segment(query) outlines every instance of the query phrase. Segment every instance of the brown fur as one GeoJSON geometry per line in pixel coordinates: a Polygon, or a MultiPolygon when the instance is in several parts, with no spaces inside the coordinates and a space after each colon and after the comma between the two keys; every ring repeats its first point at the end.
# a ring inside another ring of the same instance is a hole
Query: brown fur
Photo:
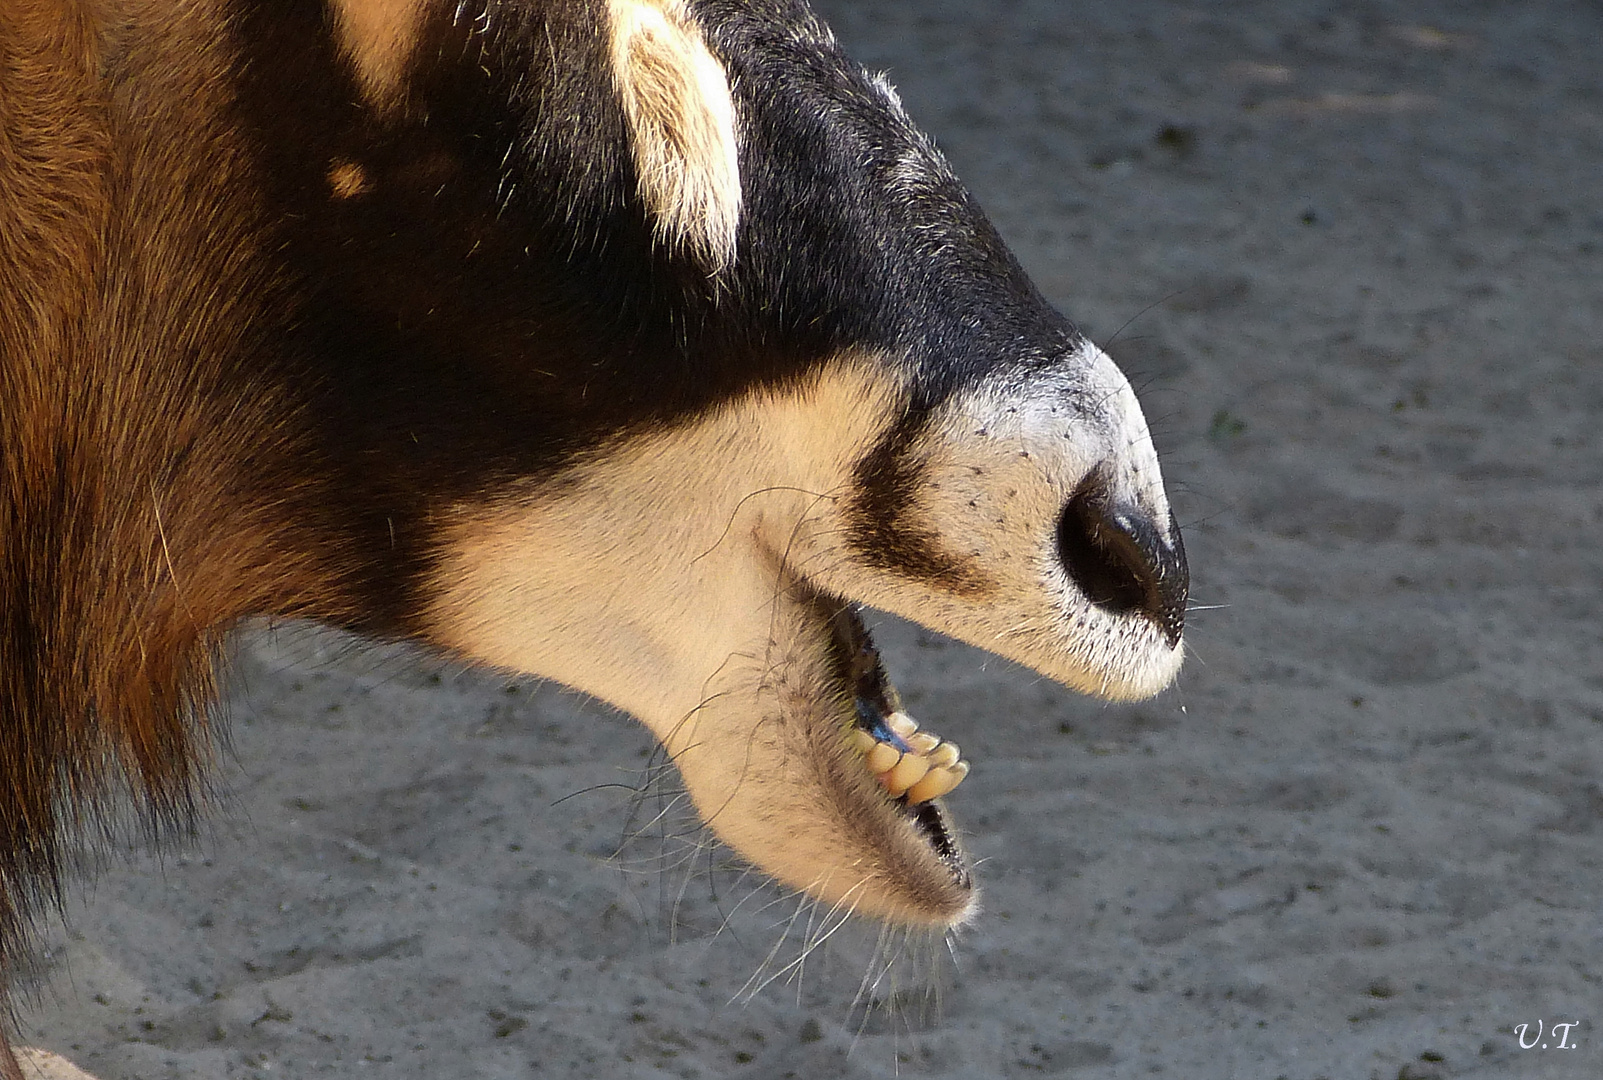
{"type": "Polygon", "coordinates": [[[15,963],[30,916],[55,897],[70,853],[63,838],[110,824],[108,812],[125,787],[150,824],[185,820],[211,747],[204,709],[212,694],[212,662],[219,634],[246,612],[336,610],[337,602],[308,602],[321,578],[295,542],[294,490],[278,490],[275,467],[306,451],[271,389],[251,382],[248,363],[257,313],[247,298],[273,295],[252,261],[253,232],[236,146],[217,118],[226,114],[221,45],[204,28],[203,3],[76,3],[59,0],[9,0],[0,7],[0,531],[0,915],[0,955],[15,963]],[[274,498],[241,499],[251,491],[277,491],[274,498]]]}

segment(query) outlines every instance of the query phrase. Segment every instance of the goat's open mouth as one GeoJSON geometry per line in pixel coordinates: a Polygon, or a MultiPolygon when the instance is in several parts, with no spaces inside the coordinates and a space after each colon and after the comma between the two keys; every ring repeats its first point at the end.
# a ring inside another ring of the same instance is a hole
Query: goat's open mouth
{"type": "Polygon", "coordinates": [[[961,758],[957,745],[919,727],[902,707],[899,695],[887,677],[878,652],[856,608],[847,605],[834,616],[833,631],[845,668],[844,677],[854,699],[856,719],[846,738],[895,811],[905,815],[962,888],[973,887],[969,867],[944,810],[937,800],[955,788],[967,775],[970,765],[961,758]]]}

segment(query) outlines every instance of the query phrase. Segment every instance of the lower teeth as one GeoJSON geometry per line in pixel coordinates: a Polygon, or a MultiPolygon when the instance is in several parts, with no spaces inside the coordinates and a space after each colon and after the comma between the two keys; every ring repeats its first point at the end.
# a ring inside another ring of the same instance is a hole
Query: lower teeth
{"type": "MultiPolygon", "coordinates": [[[[855,607],[845,606],[834,615],[836,638],[845,659],[843,675],[854,691],[857,720],[848,737],[871,773],[891,797],[910,807],[922,806],[950,792],[966,777],[970,768],[955,745],[932,733],[920,731],[917,723],[901,709],[900,699],[886,678],[877,653],[855,607]]],[[[925,815],[937,814],[932,808],[925,815]]]]}
{"type": "Polygon", "coordinates": [[[873,732],[855,727],[851,736],[854,746],[863,756],[869,770],[892,798],[904,799],[908,805],[918,805],[943,796],[955,788],[969,773],[969,764],[962,760],[957,746],[931,733],[919,730],[917,725],[905,712],[897,711],[875,724],[873,732]]]}

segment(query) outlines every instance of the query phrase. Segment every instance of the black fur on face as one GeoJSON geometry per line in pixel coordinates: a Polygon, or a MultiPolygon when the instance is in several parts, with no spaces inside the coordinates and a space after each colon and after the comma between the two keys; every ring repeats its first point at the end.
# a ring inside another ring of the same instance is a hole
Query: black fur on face
{"type": "MultiPolygon", "coordinates": [[[[736,110],[744,204],[732,264],[711,273],[689,249],[659,240],[636,188],[627,127],[609,65],[605,4],[572,1],[441,5],[422,29],[399,108],[387,113],[365,106],[347,62],[335,52],[317,0],[239,1],[242,127],[253,135],[294,298],[285,351],[301,367],[333,462],[344,462],[368,543],[407,548],[410,527],[442,499],[482,495],[511,480],[552,473],[564,462],[628,431],[674,424],[755,386],[784,384],[847,352],[895,364],[908,391],[901,441],[953,390],[998,367],[1052,361],[1074,348],[1079,332],[1042,300],[973,201],[885,87],[847,59],[804,5],[786,0],[699,0],[690,7],[730,82],[736,110]],[[363,191],[332,199],[328,174],[340,164],[361,169],[363,191]]],[[[861,479],[887,513],[909,473],[888,447],[861,479]]],[[[390,566],[369,575],[404,611],[406,570],[390,566]]],[[[864,520],[864,547],[897,545],[897,529],[864,520]]],[[[933,557],[902,542],[910,568],[933,557]]]]}
{"type": "Polygon", "coordinates": [[[476,487],[497,472],[518,476],[618,429],[671,422],[758,383],[785,381],[846,350],[889,355],[908,368],[915,412],[995,365],[1063,354],[1078,333],[1042,301],[966,192],[881,86],[843,55],[800,3],[703,1],[693,9],[729,76],[738,112],[744,203],[734,264],[712,275],[689,252],[658,241],[636,190],[622,111],[609,77],[603,6],[592,3],[445,5],[426,29],[414,58],[404,110],[385,118],[362,106],[346,67],[328,45],[319,5],[296,1],[242,13],[250,55],[242,104],[268,170],[303,314],[298,344],[327,358],[329,392],[347,401],[346,437],[388,441],[396,432],[364,430],[364,416],[382,414],[424,448],[408,453],[476,487]],[[354,162],[368,175],[368,191],[350,199],[330,199],[325,175],[334,161],[354,162]],[[430,461],[426,435],[449,432],[452,456],[471,456],[471,468],[430,461]],[[398,399],[421,386],[432,388],[409,408],[363,408],[374,394],[398,399]]]}

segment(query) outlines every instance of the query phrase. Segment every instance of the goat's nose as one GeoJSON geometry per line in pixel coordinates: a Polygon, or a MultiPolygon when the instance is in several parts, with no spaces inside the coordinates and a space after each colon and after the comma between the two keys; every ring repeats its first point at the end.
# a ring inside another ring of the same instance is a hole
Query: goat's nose
{"type": "Polygon", "coordinates": [[[1178,526],[1170,512],[1167,532],[1172,541],[1164,540],[1151,515],[1132,502],[1116,499],[1104,474],[1098,470],[1083,481],[1063,511],[1058,527],[1058,553],[1068,574],[1085,596],[1097,605],[1115,613],[1140,612],[1164,631],[1171,647],[1179,642],[1183,629],[1189,584],[1189,573],[1178,526]]]}

